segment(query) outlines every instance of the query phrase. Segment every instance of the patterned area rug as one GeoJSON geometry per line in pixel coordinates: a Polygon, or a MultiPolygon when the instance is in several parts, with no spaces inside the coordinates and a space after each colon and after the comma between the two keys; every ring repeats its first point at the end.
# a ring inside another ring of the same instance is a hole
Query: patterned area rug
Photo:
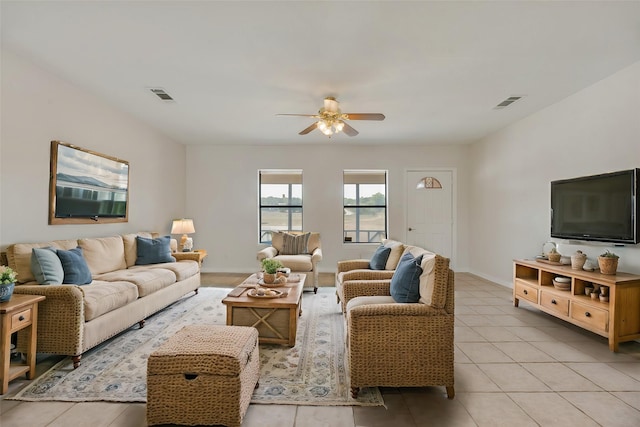
{"type": "MultiPolygon", "coordinates": [[[[7,399],[31,401],[91,401],[146,402],[146,362],[150,353],[184,326],[192,324],[226,324],[226,308],[221,302],[228,291],[224,289],[200,288],[200,294],[186,297],[148,319],[143,329],[134,327],[83,355],[80,368],[73,370],[71,358],[66,358],[39,377],[13,397],[7,399]]],[[[304,293],[302,300],[303,315],[299,320],[296,343],[293,347],[260,344],[261,373],[260,386],[254,393],[251,403],[270,404],[380,406],[384,403],[378,388],[363,388],[356,399],[350,398],[347,367],[344,350],[344,332],[343,317],[335,298],[335,288],[320,288],[318,294],[304,293]]]]}

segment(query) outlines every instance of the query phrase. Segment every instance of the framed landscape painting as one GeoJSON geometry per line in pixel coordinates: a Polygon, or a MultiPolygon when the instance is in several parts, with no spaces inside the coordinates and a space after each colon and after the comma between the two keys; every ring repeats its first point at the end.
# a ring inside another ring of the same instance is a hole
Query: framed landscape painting
{"type": "Polygon", "coordinates": [[[51,141],[50,187],[49,208],[49,224],[86,224],[128,222],[128,206],[129,162],[58,141],[51,141]]]}

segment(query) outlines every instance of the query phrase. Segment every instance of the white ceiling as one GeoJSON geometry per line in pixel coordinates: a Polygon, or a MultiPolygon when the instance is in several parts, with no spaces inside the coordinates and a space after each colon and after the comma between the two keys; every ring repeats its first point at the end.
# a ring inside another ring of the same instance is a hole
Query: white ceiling
{"type": "Polygon", "coordinates": [[[387,116],[384,122],[351,121],[360,134],[352,139],[343,134],[331,139],[332,143],[404,144],[457,144],[471,142],[558,101],[640,60],[640,2],[604,1],[401,2],[335,1],[273,2],[216,1],[1,1],[2,45],[31,60],[153,126],[176,141],[187,144],[308,144],[329,142],[318,130],[304,137],[297,134],[314,120],[300,117],[276,117],[277,113],[317,113],[325,96],[336,96],[345,112],[381,112],[387,116]],[[163,87],[176,101],[164,104],[148,91],[149,87],[163,87]],[[526,96],[506,109],[493,108],[512,94],[526,96]]]}

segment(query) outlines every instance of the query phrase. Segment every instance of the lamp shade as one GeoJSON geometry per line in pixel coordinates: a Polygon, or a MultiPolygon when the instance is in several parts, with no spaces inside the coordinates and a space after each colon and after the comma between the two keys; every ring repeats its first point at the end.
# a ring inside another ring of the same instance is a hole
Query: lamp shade
{"type": "Polygon", "coordinates": [[[194,224],[192,219],[186,219],[174,219],[172,225],[171,234],[190,234],[195,232],[194,224]]]}

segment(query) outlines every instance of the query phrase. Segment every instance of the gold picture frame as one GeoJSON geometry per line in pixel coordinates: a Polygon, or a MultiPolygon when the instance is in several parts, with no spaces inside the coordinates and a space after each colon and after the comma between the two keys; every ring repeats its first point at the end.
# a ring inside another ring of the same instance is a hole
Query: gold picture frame
{"type": "Polygon", "coordinates": [[[49,224],[92,224],[128,222],[129,194],[129,162],[59,141],[51,141],[50,183],[49,194],[49,224]]]}

